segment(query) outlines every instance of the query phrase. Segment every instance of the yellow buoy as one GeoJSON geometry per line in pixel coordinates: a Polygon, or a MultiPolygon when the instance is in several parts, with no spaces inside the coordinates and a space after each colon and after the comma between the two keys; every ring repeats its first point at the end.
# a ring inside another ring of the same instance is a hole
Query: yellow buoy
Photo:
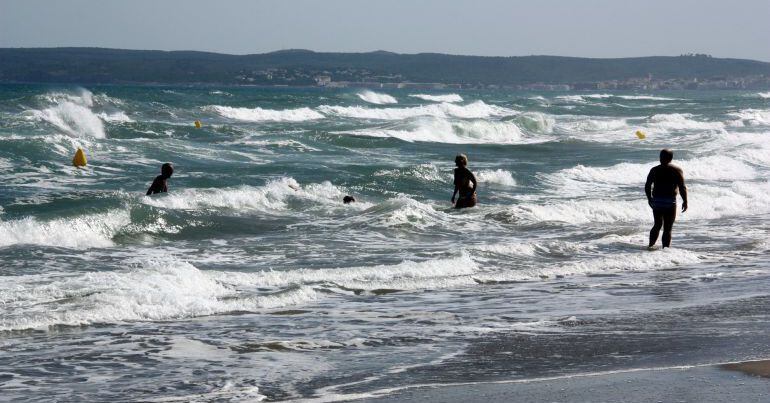
{"type": "Polygon", "coordinates": [[[202,124],[200,120],[196,120],[195,119],[194,124],[196,128],[201,128],[202,126],[202,124]]]}
{"type": "Polygon", "coordinates": [[[74,166],[79,167],[83,167],[87,165],[87,161],[85,153],[81,148],[78,148],[73,158],[72,162],[74,166]]]}
{"type": "Polygon", "coordinates": [[[639,140],[640,139],[645,139],[646,137],[645,133],[639,130],[635,133],[639,140]]]}

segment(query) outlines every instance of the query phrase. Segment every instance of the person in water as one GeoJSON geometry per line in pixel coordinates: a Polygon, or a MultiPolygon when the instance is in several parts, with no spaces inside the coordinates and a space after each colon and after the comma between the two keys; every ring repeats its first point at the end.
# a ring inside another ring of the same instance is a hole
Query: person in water
{"type": "Polygon", "coordinates": [[[654,225],[650,231],[648,248],[653,249],[656,242],[661,228],[663,228],[662,244],[663,248],[670,247],[672,229],[677,213],[677,204],[676,197],[678,192],[682,198],[682,213],[688,209],[687,191],[684,180],[683,172],[680,168],[670,164],[673,159],[673,152],[667,148],[660,151],[660,165],[653,167],[648,174],[645,186],[645,191],[648,203],[652,209],[654,218],[654,225]]]}
{"type": "Polygon", "coordinates": [[[356,202],[356,200],[353,196],[347,195],[345,197],[344,195],[343,202],[345,204],[349,204],[355,202],[356,202]]]}
{"type": "Polygon", "coordinates": [[[476,198],[477,180],[471,171],[467,168],[468,160],[464,154],[458,154],[455,159],[455,163],[457,167],[454,171],[454,191],[451,200],[455,205],[455,208],[459,208],[472,207],[476,205],[476,198]],[[455,197],[459,192],[459,196],[456,203],[455,202],[455,197]]]}
{"type": "Polygon", "coordinates": [[[168,191],[167,180],[172,176],[174,171],[172,163],[164,163],[161,168],[161,174],[156,177],[147,191],[146,195],[166,192],[168,191]]]}

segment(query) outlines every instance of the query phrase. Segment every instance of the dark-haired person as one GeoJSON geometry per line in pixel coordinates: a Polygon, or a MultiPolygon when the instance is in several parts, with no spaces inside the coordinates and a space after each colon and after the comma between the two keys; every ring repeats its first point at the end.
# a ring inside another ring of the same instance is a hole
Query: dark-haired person
{"type": "Polygon", "coordinates": [[[147,191],[146,195],[149,195],[159,193],[163,193],[168,191],[167,180],[173,175],[174,169],[172,163],[164,163],[161,168],[161,174],[156,177],[147,191]]]}
{"type": "Polygon", "coordinates": [[[458,154],[455,159],[455,163],[457,167],[454,171],[454,191],[451,200],[455,205],[455,208],[459,208],[472,207],[476,205],[476,198],[477,180],[471,171],[467,168],[468,158],[463,154],[458,154]],[[455,201],[455,197],[459,193],[456,204],[455,201]]]}
{"type": "Polygon", "coordinates": [[[353,196],[347,195],[345,197],[344,195],[343,202],[345,204],[349,204],[355,202],[356,202],[356,200],[353,196]]]}
{"type": "Polygon", "coordinates": [[[673,152],[667,148],[660,151],[660,165],[653,167],[648,174],[645,186],[645,191],[649,205],[652,209],[654,217],[654,225],[650,232],[648,249],[653,249],[658,237],[661,228],[663,228],[662,244],[663,248],[670,247],[672,229],[677,213],[677,204],[676,197],[679,192],[682,198],[682,213],[688,209],[687,189],[685,185],[683,173],[680,168],[670,164],[673,159],[673,152]]]}

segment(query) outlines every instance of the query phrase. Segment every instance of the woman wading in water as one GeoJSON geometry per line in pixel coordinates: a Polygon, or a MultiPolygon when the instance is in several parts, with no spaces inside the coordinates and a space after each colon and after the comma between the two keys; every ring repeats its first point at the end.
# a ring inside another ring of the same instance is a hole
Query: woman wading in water
{"type": "Polygon", "coordinates": [[[455,159],[455,163],[457,167],[454,171],[454,191],[451,200],[455,205],[455,208],[473,207],[476,203],[476,196],[477,180],[471,171],[467,169],[468,159],[464,154],[458,154],[455,159]],[[455,204],[455,196],[459,191],[459,196],[455,204]],[[473,186],[471,188],[471,182],[473,186]]]}

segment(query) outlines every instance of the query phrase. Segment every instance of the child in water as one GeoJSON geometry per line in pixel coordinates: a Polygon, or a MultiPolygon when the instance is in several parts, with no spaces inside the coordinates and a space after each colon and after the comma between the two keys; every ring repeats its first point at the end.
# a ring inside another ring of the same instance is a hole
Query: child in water
{"type": "Polygon", "coordinates": [[[451,200],[455,205],[455,208],[473,207],[476,203],[476,197],[477,181],[474,175],[467,167],[468,161],[467,156],[463,154],[458,154],[455,159],[455,163],[457,167],[454,171],[454,191],[451,200]],[[455,195],[460,194],[455,204],[455,195]],[[471,187],[471,183],[474,185],[471,187]]]}
{"type": "Polygon", "coordinates": [[[147,191],[146,195],[149,195],[157,193],[168,192],[167,179],[171,177],[174,171],[172,163],[164,163],[161,168],[161,174],[156,177],[147,191]]]}

